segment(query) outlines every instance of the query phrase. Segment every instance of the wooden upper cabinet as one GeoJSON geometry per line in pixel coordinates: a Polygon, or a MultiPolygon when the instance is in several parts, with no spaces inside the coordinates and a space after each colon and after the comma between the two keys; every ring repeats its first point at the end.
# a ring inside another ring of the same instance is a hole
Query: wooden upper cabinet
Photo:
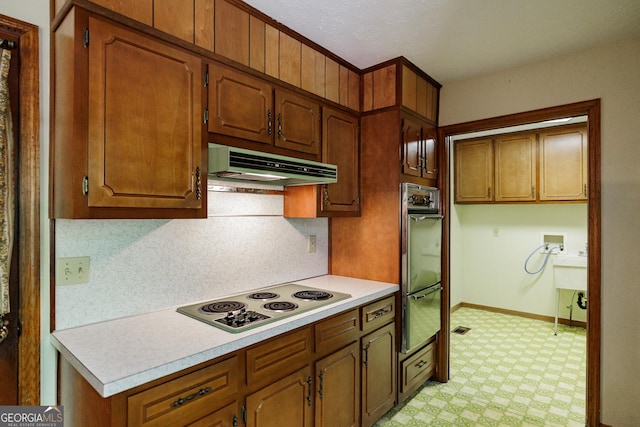
{"type": "Polygon", "coordinates": [[[455,176],[455,203],[512,202],[571,202],[587,200],[588,191],[587,162],[587,127],[581,124],[502,135],[473,140],[456,142],[454,146],[455,156],[454,172],[455,176]],[[495,192],[492,186],[495,179],[495,192]]]}
{"type": "Polygon", "coordinates": [[[208,132],[235,138],[235,140],[217,140],[221,143],[266,151],[280,150],[278,154],[302,155],[313,160],[320,160],[321,148],[321,128],[320,105],[309,98],[280,88],[276,88],[264,80],[212,62],[209,66],[208,99],[208,132]],[[247,145],[247,141],[260,145],[247,145]]]}
{"type": "Polygon", "coordinates": [[[194,0],[154,0],[154,19],[153,26],[157,29],[175,36],[190,43],[194,43],[195,28],[194,24],[195,10],[195,5],[194,0]]]}
{"type": "Polygon", "coordinates": [[[271,85],[265,81],[240,72],[211,62],[209,66],[208,99],[209,112],[208,123],[208,131],[265,144],[272,144],[274,130],[273,89],[271,85]]]}
{"type": "Polygon", "coordinates": [[[364,71],[363,76],[362,111],[366,112],[385,108],[401,106],[425,119],[432,125],[437,125],[438,117],[438,108],[440,84],[414,66],[404,58],[400,57],[364,71]]]}
{"type": "Polygon", "coordinates": [[[495,139],[495,193],[494,198],[495,202],[516,201],[536,201],[536,138],[534,133],[521,134],[501,136],[495,139]]]}
{"type": "Polygon", "coordinates": [[[402,173],[407,176],[422,178],[433,180],[437,180],[438,176],[438,168],[437,147],[435,127],[421,120],[414,119],[407,116],[402,119],[402,173]]]}
{"type": "Polygon", "coordinates": [[[587,157],[587,131],[586,126],[582,125],[577,127],[570,127],[557,129],[539,134],[539,159],[540,175],[539,198],[544,201],[559,200],[587,200],[587,168],[588,164],[587,157]]]}
{"type": "Polygon", "coordinates": [[[199,208],[202,202],[200,195],[200,181],[206,178],[206,171],[200,168],[202,150],[201,105],[202,63],[197,57],[159,43],[103,21],[89,18],[90,41],[89,50],[89,120],[88,133],[89,155],[89,205],[99,207],[182,207],[199,208]]]}
{"type": "Polygon", "coordinates": [[[418,122],[409,118],[404,118],[402,126],[402,150],[403,154],[402,167],[403,174],[407,175],[420,177],[422,164],[420,146],[422,142],[421,127],[418,122]]]}
{"type": "Polygon", "coordinates": [[[282,89],[276,89],[275,96],[275,109],[276,129],[274,137],[274,146],[299,152],[312,154],[319,157],[321,150],[321,138],[320,105],[310,99],[282,89]]]}
{"type": "Polygon", "coordinates": [[[214,26],[215,30],[215,53],[233,60],[244,65],[249,65],[250,38],[249,25],[249,13],[230,3],[224,0],[215,0],[215,22],[214,26]]]}
{"type": "Polygon", "coordinates": [[[145,24],[149,26],[153,26],[153,16],[154,0],[139,0],[135,1],[127,0],[92,0],[92,2],[115,12],[145,24]]]}
{"type": "Polygon", "coordinates": [[[493,181],[494,177],[493,168],[494,163],[493,146],[492,138],[482,139],[456,142],[454,146],[454,181],[455,203],[476,203],[489,202],[493,201],[493,181]]]}
{"type": "Polygon", "coordinates": [[[53,61],[55,68],[52,157],[55,167],[52,171],[52,216],[62,218],[91,218],[204,217],[206,213],[206,167],[203,156],[204,144],[202,121],[202,64],[199,57],[157,41],[144,35],[90,15],[79,9],[73,9],[54,35],[56,54],[53,61]],[[87,48],[83,48],[86,32],[90,41],[87,48]]]}
{"type": "Polygon", "coordinates": [[[358,216],[360,211],[359,152],[359,122],[358,117],[339,110],[324,106],[322,116],[322,162],[338,165],[338,183],[309,186],[286,187],[284,199],[284,217],[311,217],[358,216]]]}
{"type": "Polygon", "coordinates": [[[338,168],[338,182],[334,184],[326,184],[322,186],[323,190],[321,208],[323,215],[355,216],[359,214],[360,205],[359,164],[359,124],[358,117],[326,106],[323,110],[323,161],[330,164],[336,164],[338,168]]]}

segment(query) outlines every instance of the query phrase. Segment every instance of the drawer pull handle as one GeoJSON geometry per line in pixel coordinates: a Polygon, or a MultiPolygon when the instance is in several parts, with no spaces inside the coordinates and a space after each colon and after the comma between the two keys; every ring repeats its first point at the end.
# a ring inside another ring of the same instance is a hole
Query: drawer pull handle
{"type": "Polygon", "coordinates": [[[371,321],[386,315],[390,313],[391,312],[391,308],[392,307],[388,306],[381,309],[375,311],[368,314],[368,321],[371,321]]]}
{"type": "Polygon", "coordinates": [[[172,407],[177,407],[182,405],[200,396],[204,395],[208,393],[212,390],[210,386],[205,388],[201,389],[197,392],[191,394],[183,398],[180,398],[171,404],[172,407]]]}
{"type": "Polygon", "coordinates": [[[419,361],[421,362],[418,362],[416,366],[419,368],[421,368],[426,365],[428,364],[428,362],[423,360],[419,361]]]}

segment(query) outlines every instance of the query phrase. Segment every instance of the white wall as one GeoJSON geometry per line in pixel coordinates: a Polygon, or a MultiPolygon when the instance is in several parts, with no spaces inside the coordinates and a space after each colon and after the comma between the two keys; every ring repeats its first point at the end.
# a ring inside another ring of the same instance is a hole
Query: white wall
{"type": "MultiPolygon", "coordinates": [[[[455,232],[460,257],[456,262],[457,268],[451,270],[452,290],[458,285],[461,289],[454,293],[459,300],[451,303],[464,302],[546,316],[555,316],[556,295],[553,277],[552,259],[563,255],[551,255],[545,267],[539,274],[531,275],[525,272],[524,263],[531,253],[540,245],[541,233],[567,233],[566,252],[576,255],[583,248],[587,238],[587,204],[488,204],[483,205],[453,205],[460,223],[455,232]]],[[[572,291],[562,291],[560,317],[569,319],[569,311],[566,307],[574,296],[572,291]]],[[[528,262],[528,270],[535,272],[543,265],[545,256],[537,251],[528,262]]],[[[573,320],[586,321],[586,312],[577,307],[574,300],[573,320]]]]}
{"type": "Polygon", "coordinates": [[[282,215],[283,207],[283,196],[216,192],[210,191],[208,195],[209,217],[205,219],[160,220],[56,220],[56,258],[90,256],[90,281],[85,284],[58,286],[56,290],[56,329],[62,329],[219,297],[257,288],[327,274],[328,270],[328,219],[284,219],[282,215]],[[307,239],[309,235],[317,235],[316,253],[307,253],[307,239]]]}
{"type": "Polygon", "coordinates": [[[640,248],[638,244],[638,235],[640,228],[640,170],[638,164],[640,150],[640,39],[633,39],[521,67],[444,85],[441,94],[440,125],[448,125],[597,98],[601,98],[601,151],[602,237],[602,304],[601,381],[602,401],[601,422],[617,427],[640,425],[640,413],[629,400],[640,395],[640,383],[634,374],[640,364],[640,324],[637,313],[640,302],[640,286],[636,286],[640,275],[640,248]]]}

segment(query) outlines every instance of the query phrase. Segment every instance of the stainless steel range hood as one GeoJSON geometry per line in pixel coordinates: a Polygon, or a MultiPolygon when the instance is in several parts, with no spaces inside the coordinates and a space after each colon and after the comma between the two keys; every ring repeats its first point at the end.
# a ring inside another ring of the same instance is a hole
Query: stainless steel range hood
{"type": "Polygon", "coordinates": [[[233,147],[210,143],[208,149],[208,172],[210,176],[224,180],[256,181],[285,186],[337,183],[337,166],[323,163],[277,155],[233,147]]]}

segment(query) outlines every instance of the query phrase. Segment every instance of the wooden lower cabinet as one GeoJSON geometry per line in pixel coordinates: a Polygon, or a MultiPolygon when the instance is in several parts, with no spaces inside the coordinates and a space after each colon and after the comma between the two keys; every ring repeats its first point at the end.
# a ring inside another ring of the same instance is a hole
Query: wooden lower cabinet
{"type": "Polygon", "coordinates": [[[246,397],[246,427],[275,427],[290,426],[309,427],[313,425],[313,413],[312,409],[313,391],[313,381],[310,365],[303,368],[246,397]]]}
{"type": "Polygon", "coordinates": [[[436,340],[432,342],[403,359],[399,361],[399,371],[398,375],[399,379],[398,403],[401,403],[424,383],[435,374],[435,364],[436,340]]]}
{"type": "Polygon", "coordinates": [[[362,338],[361,345],[363,356],[361,365],[362,389],[362,427],[370,426],[388,411],[394,407],[396,400],[396,342],[395,323],[391,323],[362,338]]]}
{"type": "Polygon", "coordinates": [[[185,427],[236,427],[240,422],[240,412],[238,409],[238,402],[234,402],[221,409],[191,424],[189,424],[185,427]]]}
{"type": "Polygon", "coordinates": [[[360,362],[358,341],[316,362],[315,427],[335,427],[339,426],[350,427],[359,427],[360,415],[360,362]]]}
{"type": "Polygon", "coordinates": [[[153,381],[104,399],[65,358],[60,358],[59,403],[65,407],[65,427],[159,427],[172,426],[195,427],[227,427],[244,424],[248,427],[347,427],[370,426],[395,405],[397,385],[396,325],[394,321],[395,294],[343,312],[212,361],[153,381]]]}

